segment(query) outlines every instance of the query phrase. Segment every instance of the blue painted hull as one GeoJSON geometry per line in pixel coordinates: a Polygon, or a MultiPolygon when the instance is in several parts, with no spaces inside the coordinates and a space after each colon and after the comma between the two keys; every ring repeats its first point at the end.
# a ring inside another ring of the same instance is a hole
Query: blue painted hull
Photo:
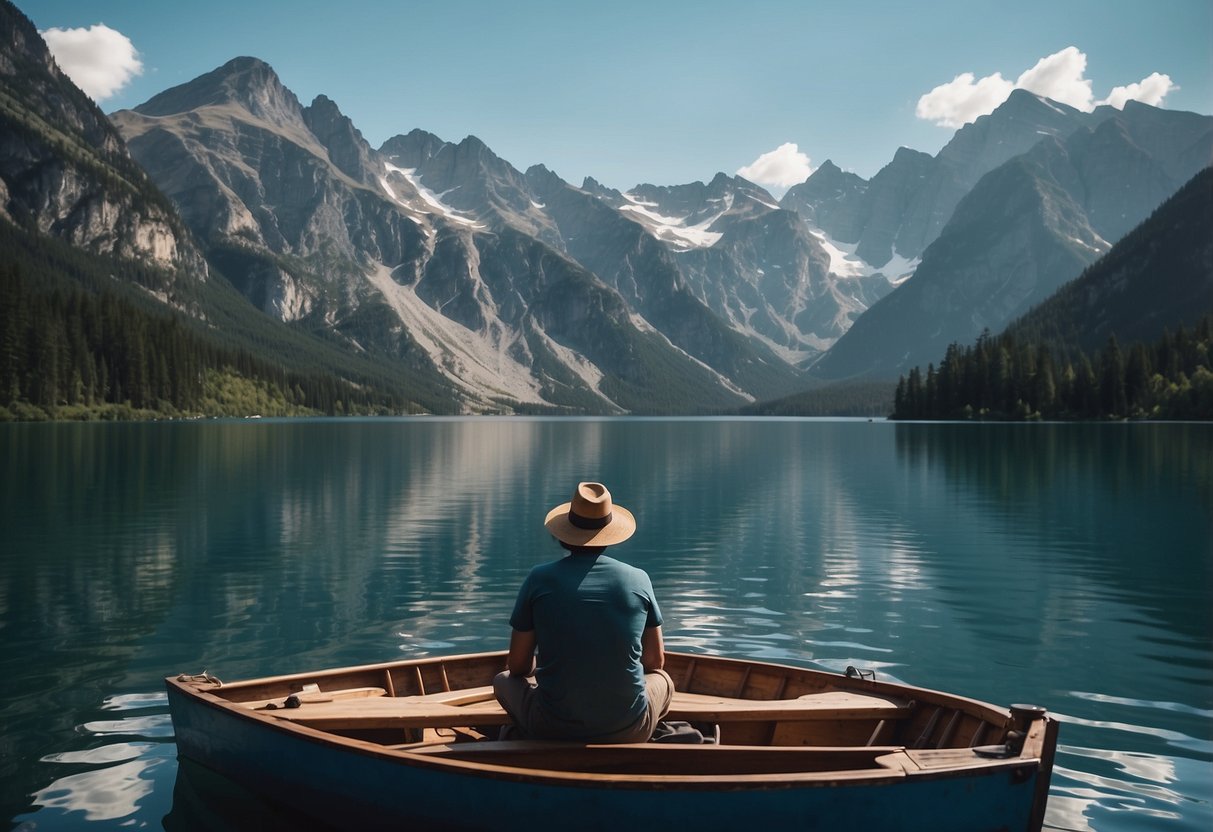
{"type": "Polygon", "coordinates": [[[1030,829],[1038,772],[1031,766],[1020,765],[904,775],[893,772],[852,780],[808,781],[791,777],[764,781],[706,785],[599,778],[553,778],[523,771],[486,768],[327,742],[318,732],[281,725],[182,694],[170,685],[169,697],[179,752],[277,802],[341,829],[462,829],[531,830],[544,827],[612,830],[662,828],[735,831],[757,822],[768,828],[795,830],[918,830],[969,832],[1030,829]]]}

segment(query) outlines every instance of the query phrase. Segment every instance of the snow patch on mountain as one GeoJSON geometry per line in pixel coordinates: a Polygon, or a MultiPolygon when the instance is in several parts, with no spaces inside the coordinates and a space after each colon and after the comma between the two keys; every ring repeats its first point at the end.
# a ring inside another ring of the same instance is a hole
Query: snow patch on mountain
{"type": "Polygon", "coordinates": [[[1111,244],[1097,235],[1095,235],[1095,243],[1089,243],[1077,237],[1071,236],[1069,239],[1080,246],[1101,255],[1105,253],[1111,248],[1111,244]]]}
{"type": "Polygon", "coordinates": [[[756,195],[752,194],[746,194],[750,199],[757,203],[773,210],[781,210],[781,206],[774,202],[772,202],[762,199],[756,195]]]}
{"type": "Polygon", "coordinates": [[[883,275],[894,287],[911,277],[921,261],[921,258],[907,258],[894,252],[892,259],[882,267],[874,267],[855,254],[858,244],[841,243],[832,239],[820,229],[810,228],[810,232],[819,242],[830,257],[830,272],[839,278],[854,278],[867,277],[878,273],[883,275]]]}
{"type": "MultiPolygon", "coordinates": [[[[473,228],[484,228],[484,225],[465,215],[465,212],[459,211],[442,202],[442,197],[446,194],[437,194],[423,185],[417,176],[414,168],[401,168],[386,162],[385,167],[389,174],[396,173],[403,177],[417,192],[420,197],[428,206],[441,215],[457,223],[473,228]]],[[[398,203],[405,204],[392,191],[383,177],[380,182],[391,197],[398,203]]]]}
{"type": "MultiPolygon", "coordinates": [[[[420,212],[405,200],[400,197],[393,189],[388,182],[386,178],[381,176],[378,180],[382,188],[389,198],[399,207],[404,208],[409,219],[419,226],[426,227],[424,222],[415,214],[419,213],[428,213],[423,211],[420,212]]],[[[433,229],[426,228],[427,233],[431,236],[434,234],[433,229]]]]}
{"type": "Polygon", "coordinates": [[[723,210],[703,221],[690,226],[686,225],[686,219],[661,215],[652,209],[658,207],[656,203],[642,201],[629,192],[622,194],[629,204],[621,206],[619,210],[637,215],[644,226],[657,238],[683,251],[695,248],[705,248],[710,247],[720,240],[723,234],[709,231],[708,228],[731,207],[732,196],[729,195],[727,203],[723,210]]]}

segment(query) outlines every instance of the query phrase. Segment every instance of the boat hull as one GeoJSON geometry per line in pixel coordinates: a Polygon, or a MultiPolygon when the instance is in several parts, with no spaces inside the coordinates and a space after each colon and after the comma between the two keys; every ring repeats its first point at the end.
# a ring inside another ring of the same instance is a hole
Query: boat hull
{"type": "Polygon", "coordinates": [[[423,759],[357,743],[337,745],[326,741],[324,734],[305,727],[277,724],[187,693],[172,685],[167,688],[179,753],[249,787],[287,808],[341,829],[456,829],[533,830],[537,823],[586,829],[650,828],[667,825],[698,830],[736,830],[754,822],[787,824],[789,829],[922,830],[967,832],[1031,829],[1039,775],[1038,766],[1014,763],[913,776],[893,771],[870,773],[853,780],[804,781],[793,776],[706,783],[669,783],[623,777],[553,778],[499,767],[423,759]]]}

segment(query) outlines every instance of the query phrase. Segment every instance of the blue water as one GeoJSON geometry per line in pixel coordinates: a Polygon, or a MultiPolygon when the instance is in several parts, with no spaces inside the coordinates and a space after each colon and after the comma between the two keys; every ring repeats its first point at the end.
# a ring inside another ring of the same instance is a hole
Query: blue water
{"type": "Polygon", "coordinates": [[[1213,821],[1213,425],[968,425],[799,420],[644,420],[412,419],[0,426],[0,812],[20,829],[291,828],[294,822],[232,785],[178,764],[161,682],[164,675],[205,670],[227,679],[425,655],[505,648],[514,593],[532,563],[561,554],[541,527],[546,509],[567,499],[578,479],[601,479],[638,518],[639,532],[615,554],[648,570],[665,612],[667,646],[840,670],[853,663],[888,678],[1000,703],[1038,702],[1064,721],[1046,825],[1056,830],[1207,830],[1213,821]]]}

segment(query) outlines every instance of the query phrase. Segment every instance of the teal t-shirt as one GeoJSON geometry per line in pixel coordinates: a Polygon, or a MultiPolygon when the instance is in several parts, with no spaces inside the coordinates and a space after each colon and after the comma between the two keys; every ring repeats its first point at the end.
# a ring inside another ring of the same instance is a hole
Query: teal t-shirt
{"type": "Polygon", "coordinates": [[[549,716],[567,725],[568,739],[585,738],[613,733],[632,725],[646,710],[641,638],[645,628],[659,626],[663,620],[648,576],[644,571],[604,555],[572,555],[535,567],[522,585],[509,623],[515,630],[535,632],[537,649],[536,679],[540,701],[549,716]]]}

